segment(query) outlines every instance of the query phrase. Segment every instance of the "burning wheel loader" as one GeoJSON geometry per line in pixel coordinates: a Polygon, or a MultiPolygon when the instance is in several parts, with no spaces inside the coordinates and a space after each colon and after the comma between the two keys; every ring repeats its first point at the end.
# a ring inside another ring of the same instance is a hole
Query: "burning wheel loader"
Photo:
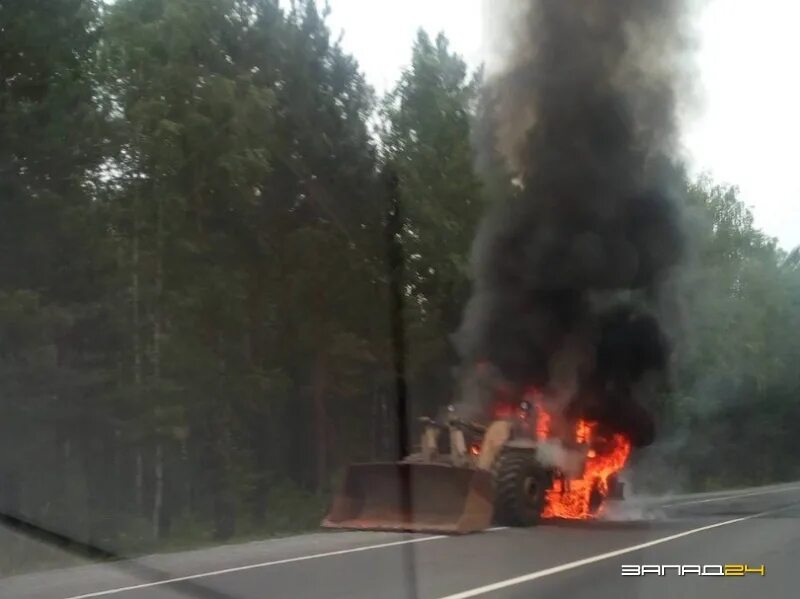
{"type": "Polygon", "coordinates": [[[621,488],[614,475],[625,463],[631,446],[622,434],[604,436],[597,434],[597,424],[578,419],[572,435],[554,437],[550,417],[541,404],[522,401],[515,413],[484,426],[451,416],[444,424],[424,417],[419,451],[399,462],[354,464],[347,469],[341,491],[334,497],[331,508],[321,525],[328,528],[416,531],[423,532],[464,533],[482,530],[494,523],[510,526],[533,526],[543,517],[586,518],[596,514],[606,496],[621,496],[621,488]]]}

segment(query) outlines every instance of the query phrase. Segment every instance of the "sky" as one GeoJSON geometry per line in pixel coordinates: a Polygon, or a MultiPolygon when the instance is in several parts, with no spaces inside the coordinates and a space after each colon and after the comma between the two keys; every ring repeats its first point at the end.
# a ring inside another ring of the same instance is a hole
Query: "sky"
{"type": "MultiPolygon", "coordinates": [[[[695,14],[698,48],[695,58],[698,77],[696,106],[682,128],[686,159],[693,173],[708,172],[717,182],[738,185],[741,199],[753,210],[756,225],[788,250],[800,244],[800,172],[800,115],[800,36],[796,32],[800,16],[800,3],[793,0],[710,0],[695,14]]],[[[483,31],[489,0],[329,0],[331,11],[329,22],[335,33],[342,33],[342,46],[356,57],[368,81],[381,93],[391,88],[410,59],[411,44],[420,26],[433,35],[443,30],[453,47],[474,69],[488,58],[489,43],[483,31]]]]}

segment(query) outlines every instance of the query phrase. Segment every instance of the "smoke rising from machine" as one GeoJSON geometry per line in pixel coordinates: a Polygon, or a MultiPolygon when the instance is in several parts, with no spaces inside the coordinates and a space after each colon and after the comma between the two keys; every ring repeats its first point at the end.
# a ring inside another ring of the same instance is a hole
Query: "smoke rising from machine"
{"type": "Polygon", "coordinates": [[[679,194],[682,178],[678,154],[678,100],[686,86],[688,8],[682,0],[572,0],[568,2],[515,1],[490,4],[503,12],[491,20],[504,44],[498,65],[491,64],[487,89],[495,101],[496,150],[502,154],[518,183],[516,195],[503,201],[484,221],[473,247],[475,287],[456,338],[465,363],[490,362],[513,387],[539,386],[563,413],[589,417],[629,434],[636,445],[652,442],[653,425],[642,406],[666,374],[671,352],[662,309],[668,303],[669,281],[685,254],[679,194]]]}

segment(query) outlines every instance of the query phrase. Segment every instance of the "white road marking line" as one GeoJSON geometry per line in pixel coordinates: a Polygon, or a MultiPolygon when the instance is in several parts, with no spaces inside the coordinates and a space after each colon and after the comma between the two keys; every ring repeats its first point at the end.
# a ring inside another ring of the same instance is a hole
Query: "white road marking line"
{"type": "Polygon", "coordinates": [[[426,537],[410,539],[347,549],[294,557],[271,561],[194,574],[128,586],[115,588],[67,597],[64,599],[85,599],[153,587],[168,584],[231,573],[289,563],[379,549],[396,546],[450,538],[448,535],[436,535],[426,537]]]}
{"type": "Polygon", "coordinates": [[[797,506],[796,504],[781,508],[758,513],[697,528],[636,545],[627,547],[549,568],[457,593],[440,597],[439,599],[467,599],[512,586],[531,581],[551,575],[615,557],[674,540],[694,534],[716,528],[748,520],[769,514],[780,512],[797,506]]]}
{"type": "MultiPolygon", "coordinates": [[[[450,538],[447,534],[410,539],[303,556],[288,558],[177,577],[151,582],[70,596],[63,599],[87,599],[185,581],[283,564],[403,545],[450,538]]],[[[776,509],[695,529],[634,546],[580,560],[504,581],[441,598],[442,599],[464,599],[495,590],[606,559],[721,526],[738,522],[781,511],[793,506],[776,509]]],[[[796,490],[800,487],[792,487],[787,489],[780,489],[673,504],[667,504],[661,507],[668,507],[728,499],[796,490]]],[[[488,528],[486,532],[500,531],[509,528],[503,526],[488,528]]]]}
{"type": "MultiPolygon", "coordinates": [[[[67,597],[63,599],[86,599],[136,590],[178,582],[265,567],[284,564],[371,550],[448,538],[452,538],[451,535],[437,535],[404,540],[321,553],[270,561],[189,575],[123,587],[115,588],[67,597]]],[[[504,526],[488,528],[485,532],[492,532],[508,529],[504,526]]]]}
{"type": "Polygon", "coordinates": [[[683,502],[670,503],[661,505],[660,507],[665,508],[696,504],[722,501],[746,497],[794,491],[800,490],[800,486],[796,486],[786,488],[774,489],[763,491],[757,491],[737,494],[727,495],[720,497],[715,497],[706,499],[683,502]]]}

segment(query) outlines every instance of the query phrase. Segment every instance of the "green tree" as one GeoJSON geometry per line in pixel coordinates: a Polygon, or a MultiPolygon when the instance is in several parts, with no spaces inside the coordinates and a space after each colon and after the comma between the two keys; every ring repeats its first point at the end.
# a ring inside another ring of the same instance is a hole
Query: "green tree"
{"type": "Polygon", "coordinates": [[[115,183],[109,202],[129,279],[128,343],[130,360],[119,393],[132,399],[131,437],[139,446],[136,457],[154,477],[142,510],[151,513],[156,537],[162,534],[176,503],[187,498],[194,513],[211,515],[218,538],[232,535],[241,504],[249,504],[255,518],[264,518],[267,488],[283,476],[320,491],[327,489],[333,443],[334,402],[352,400],[354,371],[375,361],[368,345],[379,338],[375,297],[379,281],[375,270],[380,232],[380,198],[374,197],[374,152],[366,125],[372,97],[353,61],[329,40],[328,28],[313,2],[298,2],[285,14],[275,2],[130,0],[113,5],[107,18],[103,51],[104,91],[108,104],[117,109],[118,150],[113,160],[115,183]],[[315,448],[313,461],[296,444],[315,448]]]}
{"type": "Polygon", "coordinates": [[[382,135],[384,159],[396,167],[400,183],[401,210],[404,223],[403,243],[407,259],[408,316],[411,359],[410,368],[425,410],[441,404],[452,394],[453,382],[449,370],[455,363],[449,336],[457,327],[469,290],[469,252],[478,222],[484,211],[485,201],[480,181],[474,169],[470,126],[475,112],[478,84],[478,77],[469,77],[464,61],[450,50],[446,38],[440,33],[433,42],[425,32],[420,31],[413,45],[411,64],[403,73],[396,87],[386,98],[383,109],[384,129],[382,135]]]}
{"type": "Polygon", "coordinates": [[[4,508],[63,529],[88,523],[89,536],[103,537],[101,521],[92,514],[105,511],[113,495],[90,496],[75,478],[64,487],[50,474],[54,471],[77,472],[99,484],[95,475],[103,456],[98,449],[111,442],[108,425],[94,425],[110,413],[99,399],[108,388],[114,369],[116,339],[108,308],[114,292],[105,275],[112,266],[108,258],[101,215],[94,200],[93,175],[103,160],[105,130],[101,111],[95,100],[91,62],[99,31],[97,6],[89,0],[55,2],[0,2],[0,69],[4,75],[0,86],[0,285],[0,400],[4,416],[0,432],[0,485],[5,495],[4,508]],[[55,512],[68,516],[54,523],[55,512]]]}
{"type": "Polygon", "coordinates": [[[691,259],[680,282],[683,298],[683,321],[677,330],[677,359],[674,390],[665,403],[661,416],[662,445],[645,458],[664,462],[672,472],[668,477],[663,469],[650,469],[650,486],[659,487],[685,484],[695,488],[741,486],[797,477],[800,464],[783,456],[791,454],[794,443],[791,425],[800,415],[795,397],[799,389],[795,365],[800,343],[794,332],[798,317],[797,274],[792,258],[785,256],[774,241],[755,227],[752,214],[739,199],[736,188],[714,184],[709,178],[703,178],[688,187],[690,216],[689,233],[691,259]],[[675,471],[683,475],[683,480],[674,478],[675,471]]]}

